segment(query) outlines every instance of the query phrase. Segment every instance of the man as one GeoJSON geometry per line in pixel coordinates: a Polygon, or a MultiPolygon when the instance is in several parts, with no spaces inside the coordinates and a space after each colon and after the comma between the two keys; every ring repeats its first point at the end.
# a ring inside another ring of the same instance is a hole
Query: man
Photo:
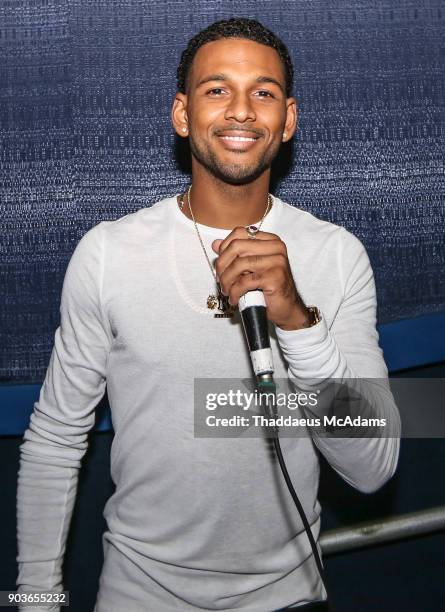
{"type": "MultiPolygon", "coordinates": [[[[187,192],[112,222],[102,222],[82,238],[70,262],[62,291],[61,318],[47,375],[22,446],[18,491],[19,590],[62,589],[61,567],[76,490],[78,471],[87,446],[87,434],[94,423],[94,408],[107,387],[115,433],[111,455],[111,473],[117,489],[105,507],[104,562],[95,612],[225,610],[264,612],[326,599],[306,534],[282,478],[262,438],[197,438],[193,428],[193,386],[195,378],[250,378],[251,368],[236,306],[241,295],[252,289],[262,288],[271,325],[275,375],[300,380],[366,377],[385,380],[387,375],[375,328],[375,288],[369,261],[361,243],[344,229],[320,220],[269,195],[270,167],[282,143],[291,139],[296,129],[297,109],[292,94],[292,65],[286,48],[276,36],[254,20],[238,19],[214,23],[191,40],[182,56],[171,120],[178,135],[189,140],[192,157],[192,183],[187,192]]],[[[283,453],[315,538],[320,528],[320,506],[316,498],[319,472],[317,448],[346,480],[361,491],[372,492],[384,484],[395,472],[399,448],[399,417],[387,385],[375,384],[368,399],[373,413],[395,421],[396,436],[340,439],[316,436],[282,439],[283,453]]]]}

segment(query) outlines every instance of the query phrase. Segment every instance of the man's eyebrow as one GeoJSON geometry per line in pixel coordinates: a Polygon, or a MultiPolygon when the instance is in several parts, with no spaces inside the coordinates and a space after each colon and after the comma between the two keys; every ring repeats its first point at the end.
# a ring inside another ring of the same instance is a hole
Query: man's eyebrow
{"type": "Polygon", "coordinates": [[[261,76],[256,79],[258,83],[271,83],[277,85],[282,92],[285,93],[283,85],[277,80],[275,78],[266,76],[261,76]]]}
{"type": "Polygon", "coordinates": [[[197,87],[201,86],[201,85],[211,81],[225,81],[229,78],[225,75],[220,73],[218,74],[212,74],[205,77],[198,82],[197,87]]]}
{"type": "MultiPolygon", "coordinates": [[[[226,81],[230,80],[228,76],[221,73],[216,74],[212,74],[205,77],[198,82],[197,87],[209,82],[214,81],[226,81]]],[[[259,76],[256,80],[257,83],[269,83],[274,84],[279,87],[279,88],[284,94],[284,88],[282,84],[276,79],[272,77],[266,76],[259,76]]]]}

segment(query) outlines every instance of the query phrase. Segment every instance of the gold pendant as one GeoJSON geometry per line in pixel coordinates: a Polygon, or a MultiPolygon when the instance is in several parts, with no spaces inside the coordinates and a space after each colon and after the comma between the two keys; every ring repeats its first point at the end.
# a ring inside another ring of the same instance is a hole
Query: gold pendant
{"type": "Polygon", "coordinates": [[[207,301],[207,308],[211,310],[217,309],[219,312],[214,314],[214,318],[229,318],[233,316],[235,312],[235,308],[230,304],[228,300],[228,296],[224,296],[221,292],[217,296],[212,294],[208,296],[207,301]]]}

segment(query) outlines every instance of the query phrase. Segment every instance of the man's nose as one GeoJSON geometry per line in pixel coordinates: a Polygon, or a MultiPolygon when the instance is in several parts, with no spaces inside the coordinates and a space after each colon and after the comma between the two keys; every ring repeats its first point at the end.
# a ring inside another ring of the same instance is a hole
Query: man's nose
{"type": "Polygon", "coordinates": [[[256,120],[256,116],[250,96],[245,94],[235,94],[231,99],[226,109],[225,118],[229,120],[235,120],[239,122],[254,121],[256,120]]]}

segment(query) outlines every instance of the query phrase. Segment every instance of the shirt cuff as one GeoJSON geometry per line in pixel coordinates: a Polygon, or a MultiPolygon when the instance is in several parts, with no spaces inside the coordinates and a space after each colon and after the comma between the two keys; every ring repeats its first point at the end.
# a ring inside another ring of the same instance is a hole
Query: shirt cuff
{"type": "Polygon", "coordinates": [[[287,361],[289,377],[300,381],[304,381],[308,384],[317,384],[329,378],[344,376],[346,371],[346,363],[339,350],[337,345],[329,331],[322,312],[322,318],[316,325],[298,330],[283,330],[276,327],[277,338],[284,357],[287,361]]]}
{"type": "Polygon", "coordinates": [[[301,355],[305,354],[324,342],[328,335],[328,328],[323,314],[320,311],[321,319],[317,324],[310,327],[296,330],[283,330],[277,326],[275,327],[278,340],[281,348],[285,354],[301,355]]]}

